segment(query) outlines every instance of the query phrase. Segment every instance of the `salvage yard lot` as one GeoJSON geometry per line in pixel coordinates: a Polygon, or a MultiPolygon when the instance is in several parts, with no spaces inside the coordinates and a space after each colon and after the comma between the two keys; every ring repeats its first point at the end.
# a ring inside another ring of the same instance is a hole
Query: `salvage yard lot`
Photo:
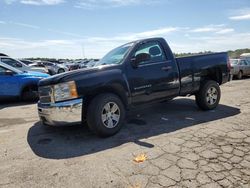
{"type": "Polygon", "coordinates": [[[232,81],[222,86],[222,97],[220,105],[216,110],[205,112],[199,110],[195,104],[194,98],[180,98],[167,102],[154,105],[149,108],[138,109],[129,112],[125,126],[118,134],[110,138],[99,138],[92,134],[85,126],[61,127],[57,128],[42,126],[39,122],[35,104],[12,103],[0,105],[0,187],[136,187],[195,187],[199,186],[206,187],[250,187],[250,79],[232,81]],[[141,163],[134,163],[133,158],[139,154],[146,154],[147,160],[141,163]]]}

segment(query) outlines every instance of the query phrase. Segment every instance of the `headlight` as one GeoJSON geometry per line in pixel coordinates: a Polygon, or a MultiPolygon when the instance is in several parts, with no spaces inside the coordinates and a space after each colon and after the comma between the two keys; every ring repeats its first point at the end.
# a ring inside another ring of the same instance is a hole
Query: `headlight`
{"type": "Polygon", "coordinates": [[[75,83],[74,81],[70,81],[70,82],[63,83],[55,85],[54,86],[54,100],[55,102],[67,100],[75,98],[78,98],[78,95],[75,83]]]}

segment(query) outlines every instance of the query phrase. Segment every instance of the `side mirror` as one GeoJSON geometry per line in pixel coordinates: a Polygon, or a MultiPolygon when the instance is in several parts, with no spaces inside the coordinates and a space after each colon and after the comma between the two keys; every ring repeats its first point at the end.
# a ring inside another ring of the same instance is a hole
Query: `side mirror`
{"type": "Polygon", "coordinates": [[[5,73],[5,75],[11,76],[15,75],[13,74],[15,73],[9,70],[6,70],[5,73]]]}
{"type": "Polygon", "coordinates": [[[137,68],[140,63],[145,61],[149,61],[151,58],[151,56],[147,53],[141,53],[137,55],[136,56],[136,57],[132,59],[132,63],[131,61],[133,67],[137,68]]]}

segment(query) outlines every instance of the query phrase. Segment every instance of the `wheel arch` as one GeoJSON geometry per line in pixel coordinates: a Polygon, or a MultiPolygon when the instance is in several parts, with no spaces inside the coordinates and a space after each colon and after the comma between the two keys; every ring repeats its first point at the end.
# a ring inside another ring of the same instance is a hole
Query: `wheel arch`
{"type": "Polygon", "coordinates": [[[22,86],[20,91],[20,95],[22,95],[22,93],[28,89],[33,89],[38,90],[38,85],[34,83],[28,83],[22,86]]]}
{"type": "Polygon", "coordinates": [[[60,70],[63,70],[63,72],[66,72],[65,69],[60,67],[61,68],[58,68],[57,72],[58,74],[60,70]]]}
{"type": "Polygon", "coordinates": [[[211,80],[216,81],[220,86],[222,83],[222,72],[221,68],[216,68],[212,69],[208,69],[205,74],[203,74],[201,81],[202,82],[204,82],[206,80],[211,80]]]}
{"type": "MultiPolygon", "coordinates": [[[[88,107],[92,100],[97,96],[101,94],[110,93],[115,95],[119,97],[123,104],[126,110],[127,109],[128,109],[129,104],[128,101],[128,97],[127,93],[122,86],[118,85],[114,85],[112,86],[103,86],[93,90],[84,96],[84,109],[88,109],[88,107]]],[[[83,110],[83,116],[85,119],[87,111],[85,110],[83,110]]]]}

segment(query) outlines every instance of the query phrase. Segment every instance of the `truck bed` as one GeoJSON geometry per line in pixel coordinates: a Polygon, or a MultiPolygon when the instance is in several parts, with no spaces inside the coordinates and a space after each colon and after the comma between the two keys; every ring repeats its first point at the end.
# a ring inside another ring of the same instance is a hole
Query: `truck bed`
{"type": "MultiPolygon", "coordinates": [[[[179,68],[180,81],[181,87],[180,91],[180,95],[192,94],[199,90],[199,88],[201,81],[202,76],[207,74],[210,71],[218,71],[222,73],[224,72],[228,72],[229,73],[227,62],[228,62],[228,56],[226,52],[221,52],[223,53],[216,53],[201,55],[196,55],[177,58],[176,59],[177,64],[179,68]]],[[[228,79],[228,75],[223,75],[219,84],[225,83],[228,79]]]]}

